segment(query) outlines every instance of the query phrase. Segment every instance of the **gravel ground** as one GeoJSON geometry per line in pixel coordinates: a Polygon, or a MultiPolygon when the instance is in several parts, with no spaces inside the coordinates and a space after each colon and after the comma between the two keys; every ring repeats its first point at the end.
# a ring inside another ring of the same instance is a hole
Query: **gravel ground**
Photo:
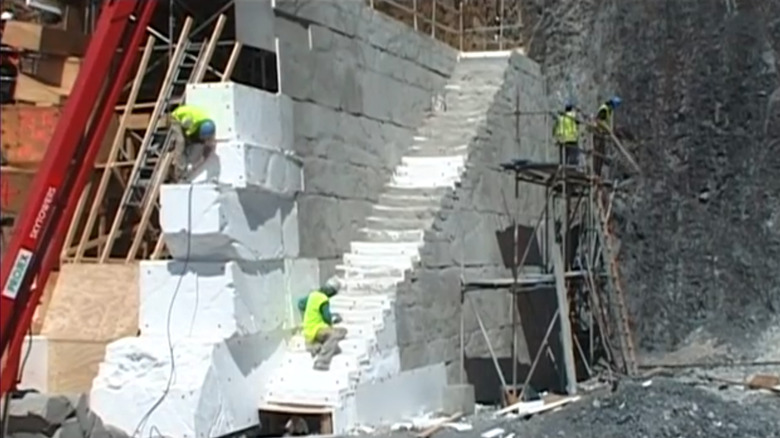
{"type": "MultiPolygon", "coordinates": [[[[488,413],[466,419],[474,427],[471,431],[457,432],[448,429],[435,434],[435,438],[472,438],[498,427],[504,429],[503,438],[508,438],[513,432],[516,438],[695,438],[780,438],[780,397],[732,388],[718,390],[716,386],[686,378],[653,378],[649,386],[642,386],[647,382],[624,382],[619,385],[617,391],[599,396],[585,396],[579,401],[556,411],[544,413],[528,419],[511,418],[495,419],[488,413]]],[[[385,436],[396,438],[410,434],[396,433],[385,436]]]]}

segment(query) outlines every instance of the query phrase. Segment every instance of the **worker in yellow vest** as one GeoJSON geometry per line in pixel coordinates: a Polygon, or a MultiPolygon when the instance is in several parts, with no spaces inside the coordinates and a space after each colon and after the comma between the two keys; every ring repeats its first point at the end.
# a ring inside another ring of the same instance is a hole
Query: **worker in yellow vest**
{"type": "Polygon", "coordinates": [[[572,103],[567,102],[565,106],[564,111],[557,116],[553,134],[557,144],[563,154],[561,162],[568,165],[579,166],[579,122],[576,112],[572,103]]]}
{"type": "Polygon", "coordinates": [[[597,176],[601,175],[603,165],[606,152],[606,144],[610,139],[610,134],[614,129],[614,123],[613,119],[614,111],[622,103],[622,99],[616,96],[613,96],[598,108],[596,116],[596,127],[594,135],[594,172],[597,176]]]}
{"type": "Polygon", "coordinates": [[[314,365],[315,370],[328,371],[332,358],[341,352],[338,343],[346,337],[347,331],[344,327],[335,327],[341,320],[340,315],[331,312],[330,305],[330,299],[337,294],[340,288],[340,281],[335,277],[327,281],[325,285],[314,291],[298,301],[298,308],[303,314],[303,333],[307,348],[315,358],[314,365]]]}
{"type": "Polygon", "coordinates": [[[182,180],[195,173],[199,167],[205,163],[213,151],[215,142],[216,127],[214,122],[209,116],[207,112],[193,105],[181,105],[171,113],[171,127],[174,144],[174,151],[176,159],[175,172],[175,179],[182,180]],[[187,173],[187,166],[191,166],[191,170],[187,173]]]}

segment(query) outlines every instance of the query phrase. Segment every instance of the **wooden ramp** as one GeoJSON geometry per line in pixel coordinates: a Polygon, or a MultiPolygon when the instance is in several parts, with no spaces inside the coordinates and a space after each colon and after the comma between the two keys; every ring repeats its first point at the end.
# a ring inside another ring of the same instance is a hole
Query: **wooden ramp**
{"type": "Polygon", "coordinates": [[[106,344],[121,337],[136,336],[138,327],[138,264],[128,264],[62,264],[60,271],[45,313],[40,336],[36,337],[38,354],[44,355],[45,367],[39,369],[38,373],[49,393],[89,391],[100,363],[103,359],[106,344]]]}

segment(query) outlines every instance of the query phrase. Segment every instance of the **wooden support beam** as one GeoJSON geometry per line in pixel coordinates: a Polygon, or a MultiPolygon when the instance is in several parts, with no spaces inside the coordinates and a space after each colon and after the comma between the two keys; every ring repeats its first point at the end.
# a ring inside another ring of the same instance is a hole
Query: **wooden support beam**
{"type": "Polygon", "coordinates": [[[564,267],[561,249],[559,242],[554,242],[552,249],[553,265],[560,318],[561,338],[563,352],[564,366],[567,382],[567,390],[568,394],[572,395],[576,394],[577,390],[576,370],[574,356],[574,346],[572,338],[572,331],[569,316],[569,307],[564,274],[564,267]]]}

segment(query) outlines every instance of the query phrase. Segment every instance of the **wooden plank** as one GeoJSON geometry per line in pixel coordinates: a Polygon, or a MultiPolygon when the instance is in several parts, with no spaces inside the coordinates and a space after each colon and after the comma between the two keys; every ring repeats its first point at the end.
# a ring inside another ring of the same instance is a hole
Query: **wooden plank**
{"type": "Polygon", "coordinates": [[[557,296],[560,315],[559,321],[560,325],[564,364],[567,381],[567,390],[568,394],[572,395],[576,394],[577,390],[576,371],[574,357],[574,350],[571,327],[569,316],[570,315],[566,288],[563,263],[560,244],[554,241],[552,249],[553,263],[557,296]]]}
{"type": "Polygon", "coordinates": [[[50,56],[44,56],[34,60],[30,64],[31,70],[27,73],[45,84],[59,88],[65,92],[70,93],[74,84],[81,66],[82,58],[74,57],[50,56]]]}
{"type": "Polygon", "coordinates": [[[29,191],[35,176],[35,171],[30,169],[17,169],[4,166],[0,170],[2,176],[0,179],[0,210],[6,214],[20,214],[20,213],[26,202],[29,191]]]}
{"type": "Polygon", "coordinates": [[[68,30],[32,23],[11,20],[5,22],[2,37],[2,43],[15,48],[50,54],[69,56],[84,56],[89,37],[75,30],[68,30]]]}
{"type": "Polygon", "coordinates": [[[92,382],[97,375],[100,364],[104,359],[107,342],[103,341],[89,341],[51,338],[47,338],[47,393],[78,393],[89,392],[92,382]]]}
{"type": "Polygon", "coordinates": [[[0,137],[0,142],[3,151],[3,155],[11,166],[18,167],[36,167],[43,159],[54,131],[61,115],[61,107],[40,107],[28,105],[3,105],[0,114],[2,133],[0,137]]]}
{"type": "Polygon", "coordinates": [[[34,314],[32,325],[32,333],[35,335],[40,334],[46,314],[50,304],[54,289],[55,289],[57,284],[59,274],[58,270],[50,273],[48,280],[43,292],[41,300],[34,314]]]}
{"type": "Polygon", "coordinates": [[[137,333],[138,319],[138,264],[132,264],[62,264],[59,276],[41,332],[45,336],[60,339],[91,341],[109,341],[126,336],[133,336],[137,333]]]}

